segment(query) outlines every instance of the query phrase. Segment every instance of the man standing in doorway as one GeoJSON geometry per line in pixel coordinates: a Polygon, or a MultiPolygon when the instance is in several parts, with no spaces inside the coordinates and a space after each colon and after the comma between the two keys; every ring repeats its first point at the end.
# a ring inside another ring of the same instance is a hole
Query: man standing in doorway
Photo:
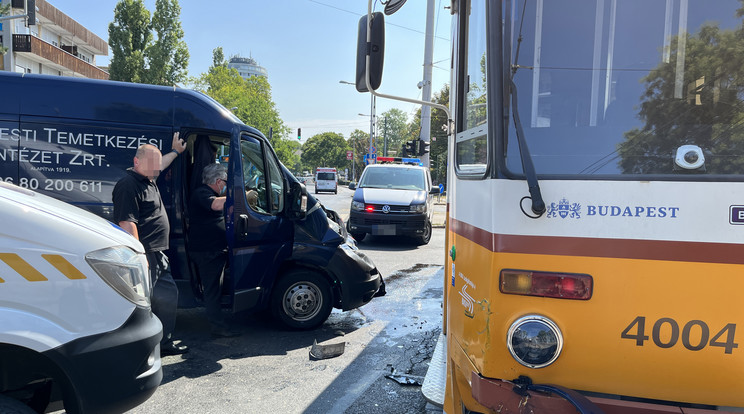
{"type": "Polygon", "coordinates": [[[176,355],[188,352],[186,345],[176,345],[173,341],[172,335],[175,325],[178,296],[178,290],[171,273],[169,262],[165,253],[169,247],[169,221],[156,182],[158,175],[172,163],[186,148],[186,142],[179,139],[179,132],[174,132],[171,151],[164,156],[156,146],[145,144],[139,147],[133,160],[133,167],[128,169],[126,175],[118,181],[113,191],[114,222],[141,242],[144,246],[149,266],[152,286],[152,295],[151,299],[153,313],[161,320],[163,327],[163,337],[161,341],[161,355],[176,355]]]}
{"type": "Polygon", "coordinates": [[[218,337],[231,337],[241,335],[238,331],[230,329],[222,314],[221,301],[223,276],[228,257],[223,212],[226,200],[227,178],[227,172],[221,164],[211,163],[204,168],[202,176],[202,185],[195,190],[190,198],[189,209],[190,218],[189,239],[189,253],[198,271],[203,289],[204,301],[207,315],[211,328],[212,335],[218,337]]]}

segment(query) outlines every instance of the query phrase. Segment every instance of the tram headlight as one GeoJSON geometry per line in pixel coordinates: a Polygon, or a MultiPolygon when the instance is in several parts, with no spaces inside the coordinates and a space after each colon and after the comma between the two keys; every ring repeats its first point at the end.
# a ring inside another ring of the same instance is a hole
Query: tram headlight
{"type": "Polygon", "coordinates": [[[512,357],[521,364],[530,368],[543,368],[553,363],[560,355],[563,344],[563,339],[561,331],[553,321],[543,316],[537,315],[527,315],[514,322],[508,330],[507,339],[507,345],[512,357]]]}

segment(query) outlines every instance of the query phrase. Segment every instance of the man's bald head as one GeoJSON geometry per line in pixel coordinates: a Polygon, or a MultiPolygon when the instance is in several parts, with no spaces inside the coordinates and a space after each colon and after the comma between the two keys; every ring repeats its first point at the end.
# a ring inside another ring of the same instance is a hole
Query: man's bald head
{"type": "Polygon", "coordinates": [[[162,158],[162,154],[158,148],[150,144],[143,144],[138,148],[133,161],[134,163],[134,171],[139,174],[149,178],[152,180],[158,177],[161,170],[162,158]]]}

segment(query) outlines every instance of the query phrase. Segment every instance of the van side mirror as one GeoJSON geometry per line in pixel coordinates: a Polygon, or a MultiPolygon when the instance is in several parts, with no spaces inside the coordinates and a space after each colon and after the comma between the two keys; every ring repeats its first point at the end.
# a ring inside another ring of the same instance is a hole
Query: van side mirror
{"type": "Polygon", "coordinates": [[[349,189],[354,190],[356,189],[356,183],[352,182],[351,182],[348,187],[349,189]]]}
{"type": "Polygon", "coordinates": [[[368,92],[367,85],[365,79],[367,75],[366,70],[366,57],[369,53],[370,59],[370,70],[369,77],[372,90],[377,90],[381,83],[383,69],[385,32],[384,18],[383,13],[379,12],[372,13],[372,20],[371,24],[367,24],[367,15],[362,16],[359,21],[358,32],[356,67],[356,89],[360,92],[368,92]],[[367,44],[367,30],[371,31],[370,44],[367,44]]]}
{"type": "Polygon", "coordinates": [[[287,214],[290,219],[295,219],[300,220],[305,218],[307,211],[307,191],[305,185],[301,183],[292,181],[290,186],[287,203],[287,214]]]}

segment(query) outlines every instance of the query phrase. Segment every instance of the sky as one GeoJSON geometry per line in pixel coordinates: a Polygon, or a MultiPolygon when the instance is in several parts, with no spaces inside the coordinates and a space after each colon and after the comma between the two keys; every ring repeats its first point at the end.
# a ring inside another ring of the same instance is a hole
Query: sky
{"type": "MultiPolygon", "coordinates": [[[[342,81],[354,82],[358,22],[367,9],[367,0],[222,0],[216,1],[178,0],[181,7],[181,21],[190,55],[188,70],[189,76],[197,76],[207,71],[212,62],[212,50],[221,46],[227,58],[236,55],[251,57],[267,70],[273,98],[281,118],[291,129],[294,140],[298,128],[302,128],[302,142],[321,132],[339,132],[347,139],[354,128],[370,133],[370,93],[358,93],[354,86],[338,83],[342,81]]],[[[385,18],[386,26],[385,63],[381,87],[377,92],[417,99],[422,97],[417,85],[423,78],[426,0],[408,0],[401,10],[385,18]]],[[[108,41],[108,26],[113,20],[114,8],[119,0],[46,0],[52,5],[103,39],[108,41]]],[[[451,16],[447,8],[449,1],[435,0],[435,29],[432,80],[432,94],[438,92],[449,81],[451,16]]],[[[377,98],[376,111],[377,116],[392,108],[402,109],[411,120],[419,106],[398,101],[377,98]]],[[[97,56],[97,65],[108,65],[111,55],[110,49],[109,56],[97,56]]],[[[144,0],[151,13],[155,11],[155,0],[144,0]]],[[[379,1],[375,1],[374,11],[383,11],[379,1]]]]}

